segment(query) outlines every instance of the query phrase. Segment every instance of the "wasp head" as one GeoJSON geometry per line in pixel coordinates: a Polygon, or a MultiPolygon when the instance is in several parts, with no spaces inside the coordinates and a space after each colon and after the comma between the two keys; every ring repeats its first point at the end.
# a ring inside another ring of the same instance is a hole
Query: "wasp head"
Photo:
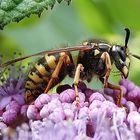
{"type": "Polygon", "coordinates": [[[124,46],[114,45],[111,50],[112,59],[114,60],[115,65],[117,68],[121,73],[124,78],[127,78],[128,77],[130,64],[129,53],[128,46],[127,46],[130,34],[130,30],[127,28],[124,30],[126,31],[125,44],[124,46]]]}
{"type": "Polygon", "coordinates": [[[112,58],[114,61],[116,67],[121,73],[124,78],[127,78],[129,73],[130,60],[128,54],[125,49],[124,47],[116,45],[115,44],[112,48],[111,53],[112,58]]]}

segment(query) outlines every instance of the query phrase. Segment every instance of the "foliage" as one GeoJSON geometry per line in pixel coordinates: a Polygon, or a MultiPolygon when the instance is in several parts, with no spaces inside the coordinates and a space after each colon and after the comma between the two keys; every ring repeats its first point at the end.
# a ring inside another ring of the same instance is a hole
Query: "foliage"
{"type": "MultiPolygon", "coordinates": [[[[73,0],[68,7],[63,1],[60,5],[56,3],[52,11],[51,10],[47,12],[43,12],[41,18],[32,15],[30,18],[26,18],[17,24],[17,23],[12,22],[0,33],[11,40],[21,48],[22,48],[26,55],[35,53],[36,52],[49,49],[61,47],[62,44],[67,44],[70,46],[77,44],[89,38],[95,38],[105,40],[113,44],[124,44],[124,35],[125,37],[124,28],[126,27],[130,28],[131,32],[131,36],[129,42],[129,47],[130,51],[138,55],[140,51],[140,43],[139,39],[140,35],[140,27],[139,12],[140,0],[125,0],[123,1],[119,0],[115,1],[109,0],[108,1],[102,0],[73,0]]],[[[129,78],[139,85],[140,85],[139,72],[139,61],[135,59],[131,59],[131,64],[129,78]]],[[[6,44],[4,48],[1,52],[10,59],[9,54],[10,53],[9,48],[6,44]]],[[[115,81],[121,78],[120,76],[113,76],[117,73],[113,73],[111,81],[115,81]]],[[[114,67],[112,71],[115,71],[114,67]]],[[[98,82],[94,82],[94,86],[95,84],[98,82]]],[[[17,50],[17,48],[14,49],[17,50]]]]}
{"type": "MultiPolygon", "coordinates": [[[[51,10],[55,4],[56,1],[59,3],[63,0],[1,0],[0,3],[0,28],[3,29],[3,27],[12,21],[18,22],[24,18],[26,17],[30,17],[31,14],[37,14],[40,18],[40,16],[44,9],[48,10],[48,7],[51,7],[51,10]]],[[[68,2],[69,5],[70,1],[70,0],[64,0],[68,2]]]]}

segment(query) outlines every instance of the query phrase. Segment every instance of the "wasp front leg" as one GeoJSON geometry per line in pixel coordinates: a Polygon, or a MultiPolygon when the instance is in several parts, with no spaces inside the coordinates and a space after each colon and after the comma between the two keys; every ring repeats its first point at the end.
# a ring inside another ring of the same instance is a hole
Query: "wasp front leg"
{"type": "Polygon", "coordinates": [[[53,72],[51,76],[51,79],[50,79],[44,92],[45,93],[47,93],[51,88],[53,84],[58,78],[58,76],[60,72],[63,65],[64,64],[68,65],[72,62],[71,61],[69,57],[66,53],[63,52],[59,55],[61,55],[57,64],[54,71],[53,72]]]}
{"type": "Polygon", "coordinates": [[[78,66],[77,66],[74,78],[74,83],[73,81],[75,91],[76,99],[76,105],[78,108],[79,104],[79,100],[78,87],[77,87],[79,82],[80,76],[80,72],[83,71],[84,68],[82,64],[78,64],[78,66]]]}
{"type": "Polygon", "coordinates": [[[105,62],[106,68],[106,70],[107,68],[106,73],[104,77],[101,81],[103,82],[104,86],[104,88],[110,88],[116,90],[118,90],[119,91],[117,95],[117,105],[120,107],[122,107],[121,101],[122,97],[122,91],[120,86],[118,85],[114,85],[109,83],[108,80],[112,67],[111,60],[109,54],[106,52],[105,52],[101,55],[101,59],[105,62]]]}
{"type": "Polygon", "coordinates": [[[105,52],[101,55],[100,59],[101,59],[105,62],[106,68],[106,70],[107,68],[106,73],[104,77],[104,82],[103,85],[104,83],[104,88],[108,87],[108,80],[112,67],[111,60],[109,54],[106,52],[105,52]]]}

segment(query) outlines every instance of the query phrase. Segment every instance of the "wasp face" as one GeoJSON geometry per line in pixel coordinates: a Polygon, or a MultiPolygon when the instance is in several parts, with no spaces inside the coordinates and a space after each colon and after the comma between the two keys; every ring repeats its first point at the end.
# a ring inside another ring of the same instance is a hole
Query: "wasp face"
{"type": "Polygon", "coordinates": [[[121,73],[124,78],[127,78],[129,73],[130,60],[128,56],[126,48],[121,46],[115,45],[112,47],[111,54],[113,58],[112,57],[113,61],[114,59],[115,65],[117,68],[121,73]]]}

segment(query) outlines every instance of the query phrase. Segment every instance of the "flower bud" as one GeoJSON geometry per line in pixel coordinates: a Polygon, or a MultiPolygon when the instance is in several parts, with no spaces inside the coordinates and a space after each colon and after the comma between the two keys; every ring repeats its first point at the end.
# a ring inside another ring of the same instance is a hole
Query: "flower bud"
{"type": "Polygon", "coordinates": [[[68,89],[64,91],[60,94],[60,100],[63,102],[72,103],[75,99],[75,91],[72,89],[68,89]]]}
{"type": "Polygon", "coordinates": [[[37,119],[38,118],[38,114],[39,114],[38,110],[35,105],[29,105],[28,109],[27,110],[27,117],[30,119],[37,119]]]}
{"type": "Polygon", "coordinates": [[[19,94],[16,94],[11,97],[20,105],[24,105],[25,103],[24,96],[19,94]]]}
{"type": "Polygon", "coordinates": [[[40,114],[41,118],[47,118],[49,115],[50,114],[48,109],[48,105],[46,105],[48,104],[44,105],[42,109],[40,110],[40,114]]]}
{"type": "Polygon", "coordinates": [[[49,102],[50,102],[51,99],[49,95],[45,94],[41,94],[35,101],[35,103],[34,103],[36,107],[40,109],[41,108],[46,104],[49,102]]]}
{"type": "Polygon", "coordinates": [[[18,113],[19,112],[21,107],[20,106],[16,101],[12,101],[6,106],[6,110],[8,110],[12,109],[16,111],[18,113]]]}
{"type": "Polygon", "coordinates": [[[14,121],[15,121],[16,117],[17,117],[17,113],[16,110],[12,109],[8,109],[10,110],[5,111],[2,116],[3,117],[3,121],[7,124],[9,124],[14,121]]]}
{"type": "Polygon", "coordinates": [[[50,114],[48,118],[54,122],[57,123],[63,120],[64,120],[65,116],[64,112],[63,112],[62,108],[55,108],[57,109],[53,109],[55,110],[50,114]]]}
{"type": "Polygon", "coordinates": [[[90,96],[89,101],[91,104],[94,100],[105,101],[106,100],[101,93],[97,92],[94,93],[90,96]]]}
{"type": "Polygon", "coordinates": [[[21,108],[21,112],[20,110],[21,115],[26,116],[27,116],[27,113],[28,105],[23,105],[21,108]]]}
{"type": "Polygon", "coordinates": [[[74,112],[70,109],[64,109],[65,119],[67,120],[71,119],[72,121],[74,118],[74,112]]]}

